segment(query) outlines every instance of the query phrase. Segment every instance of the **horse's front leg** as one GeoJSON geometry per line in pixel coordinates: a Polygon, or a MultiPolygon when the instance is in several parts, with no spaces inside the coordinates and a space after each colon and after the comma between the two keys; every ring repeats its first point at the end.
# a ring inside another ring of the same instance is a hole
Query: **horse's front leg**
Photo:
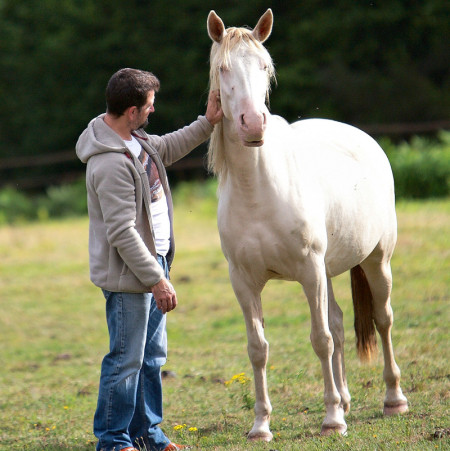
{"type": "Polygon", "coordinates": [[[343,434],[346,432],[347,428],[344,418],[344,408],[342,400],[334,379],[332,360],[334,349],[333,338],[329,328],[328,315],[327,281],[324,262],[320,260],[320,256],[316,255],[311,265],[307,278],[303,283],[304,290],[309,303],[311,314],[311,342],[314,350],[319,358],[321,363],[324,382],[324,401],[326,409],[326,416],[323,422],[321,432],[324,436],[336,432],[343,434]]]}
{"type": "Polygon", "coordinates": [[[261,299],[260,295],[264,284],[260,285],[250,281],[239,272],[232,269],[230,264],[230,277],[233,288],[244,315],[246,325],[248,345],[248,353],[253,369],[255,388],[255,421],[251,430],[248,435],[248,439],[268,441],[272,440],[273,436],[270,430],[270,416],[272,409],[268,394],[266,371],[266,367],[269,351],[269,345],[264,336],[264,329],[261,299]]]}
{"type": "Polygon", "coordinates": [[[344,413],[348,413],[350,409],[350,402],[351,398],[348,389],[345,370],[344,351],[344,342],[345,340],[343,324],[343,314],[336,301],[334,296],[331,279],[327,279],[328,309],[329,326],[333,338],[334,350],[332,359],[334,379],[336,385],[341,397],[342,406],[344,410],[344,413]]]}

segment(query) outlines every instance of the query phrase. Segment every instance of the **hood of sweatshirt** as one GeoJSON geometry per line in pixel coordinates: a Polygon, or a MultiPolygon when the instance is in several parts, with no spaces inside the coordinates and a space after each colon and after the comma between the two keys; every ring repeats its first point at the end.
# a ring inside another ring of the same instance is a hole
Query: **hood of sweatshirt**
{"type": "Polygon", "coordinates": [[[91,121],[82,133],[79,138],[76,145],[76,153],[78,157],[83,163],[87,163],[89,158],[95,155],[108,152],[114,152],[123,153],[127,151],[127,147],[121,137],[110,128],[103,120],[105,113],[91,120],[91,121]]]}

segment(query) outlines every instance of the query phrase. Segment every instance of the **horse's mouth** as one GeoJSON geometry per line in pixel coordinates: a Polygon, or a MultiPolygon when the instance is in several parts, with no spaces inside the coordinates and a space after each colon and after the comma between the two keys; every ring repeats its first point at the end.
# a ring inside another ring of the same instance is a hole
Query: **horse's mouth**
{"type": "Polygon", "coordinates": [[[245,141],[244,145],[247,147],[260,147],[264,144],[264,140],[262,139],[263,140],[251,141],[245,141]]]}

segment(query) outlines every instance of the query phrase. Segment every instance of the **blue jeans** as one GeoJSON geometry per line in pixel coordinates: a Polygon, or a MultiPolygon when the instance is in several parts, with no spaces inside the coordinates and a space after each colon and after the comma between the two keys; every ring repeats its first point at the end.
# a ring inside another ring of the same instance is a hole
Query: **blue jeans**
{"type": "MultiPolygon", "coordinates": [[[[170,442],[158,425],[162,422],[162,384],[160,367],[166,363],[167,351],[166,316],[156,307],[156,303],[151,293],[133,293],[103,291],[106,301],[106,314],[110,340],[110,351],[104,358],[102,364],[97,408],[94,419],[94,433],[98,439],[97,451],[117,451],[133,445],[142,449],[159,451],[165,448],[170,442]]],[[[168,276],[167,263],[163,257],[158,257],[159,262],[168,276]]]]}

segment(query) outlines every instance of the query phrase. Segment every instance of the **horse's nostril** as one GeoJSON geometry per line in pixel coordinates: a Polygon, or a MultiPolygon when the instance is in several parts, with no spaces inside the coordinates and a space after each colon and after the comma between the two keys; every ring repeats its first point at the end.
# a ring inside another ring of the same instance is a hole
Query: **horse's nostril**
{"type": "Polygon", "coordinates": [[[263,125],[266,125],[267,121],[266,113],[262,113],[263,117],[263,125]]]}
{"type": "Polygon", "coordinates": [[[244,126],[245,125],[244,114],[241,114],[240,119],[241,126],[244,126]]]}

